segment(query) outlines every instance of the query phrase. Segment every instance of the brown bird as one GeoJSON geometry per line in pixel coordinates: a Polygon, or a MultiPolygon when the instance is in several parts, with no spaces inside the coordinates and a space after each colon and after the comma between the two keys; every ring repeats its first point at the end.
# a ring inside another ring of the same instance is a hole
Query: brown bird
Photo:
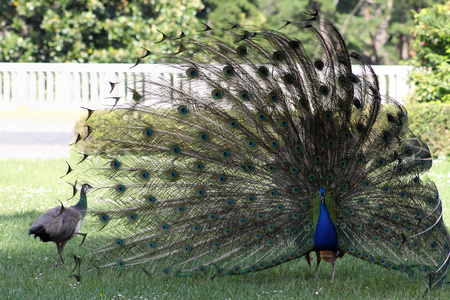
{"type": "Polygon", "coordinates": [[[56,243],[59,256],[58,260],[54,266],[59,267],[60,260],[64,265],[64,261],[62,257],[62,253],[67,242],[75,236],[76,234],[83,235],[83,240],[81,244],[83,243],[86,236],[86,234],[79,233],[87,208],[87,203],[86,192],[92,187],[88,184],[83,184],[81,189],[79,202],[76,205],[66,208],[62,205],[49,210],[37,219],[33,224],[29,230],[29,235],[35,234],[34,238],[39,237],[44,242],[48,242],[50,241],[56,243]]]}

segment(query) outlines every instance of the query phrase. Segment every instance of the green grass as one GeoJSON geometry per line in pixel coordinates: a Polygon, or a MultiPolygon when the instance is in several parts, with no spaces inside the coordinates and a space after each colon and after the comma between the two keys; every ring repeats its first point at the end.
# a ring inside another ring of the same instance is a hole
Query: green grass
{"type": "MultiPolygon", "coordinates": [[[[0,162],[0,299],[109,299],[113,298],[140,299],[308,299],[312,298],[323,299],[402,299],[420,298],[425,290],[424,282],[410,279],[402,273],[386,269],[346,255],[343,259],[338,260],[335,281],[330,284],[331,266],[325,263],[321,265],[320,282],[314,282],[314,268],[310,269],[303,258],[265,271],[239,276],[229,276],[214,281],[204,278],[149,278],[140,271],[132,268],[117,275],[116,269],[108,270],[100,275],[88,274],[82,278],[81,283],[77,283],[74,277],[70,277],[73,264],[70,253],[79,253],[80,236],[69,242],[64,252],[66,264],[59,268],[53,267],[57,257],[56,246],[52,243],[43,243],[28,236],[28,228],[46,210],[59,204],[58,199],[62,200],[66,205],[73,205],[77,200],[64,201],[71,196],[71,186],[59,178],[66,170],[64,158],[55,160],[4,160],[0,162]]],[[[439,189],[443,202],[446,222],[450,225],[450,159],[440,160],[436,162],[428,176],[434,180],[439,189]]],[[[428,299],[450,299],[450,286],[444,290],[437,290],[427,294],[428,299]]],[[[81,231],[85,232],[89,230],[89,223],[85,222],[81,231]]]]}

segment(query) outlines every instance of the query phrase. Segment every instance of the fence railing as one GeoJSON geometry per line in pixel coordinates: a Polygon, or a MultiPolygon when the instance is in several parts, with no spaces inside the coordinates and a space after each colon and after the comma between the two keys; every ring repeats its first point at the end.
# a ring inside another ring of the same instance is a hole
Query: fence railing
{"type": "MultiPolygon", "coordinates": [[[[110,101],[105,101],[106,97],[117,96],[127,96],[130,92],[124,86],[134,84],[136,80],[157,78],[161,76],[172,82],[179,70],[160,64],[147,64],[131,69],[132,64],[74,64],[70,63],[62,64],[36,63],[0,63],[0,108],[12,108],[23,106],[46,108],[68,109],[77,108],[81,106],[97,107],[110,101]],[[115,90],[115,95],[110,95],[110,82],[120,82],[124,83],[122,90],[115,90]]],[[[381,94],[393,98],[402,103],[412,88],[407,82],[407,74],[411,68],[410,66],[395,66],[373,66],[379,80],[381,94]]],[[[356,67],[353,72],[358,75],[359,71],[356,67]]]]}

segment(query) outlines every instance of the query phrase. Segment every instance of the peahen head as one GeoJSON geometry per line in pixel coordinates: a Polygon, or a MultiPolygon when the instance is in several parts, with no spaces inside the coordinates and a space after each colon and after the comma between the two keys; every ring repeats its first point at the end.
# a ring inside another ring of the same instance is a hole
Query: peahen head
{"type": "Polygon", "coordinates": [[[82,194],[87,194],[85,193],[93,187],[88,184],[83,184],[81,188],[82,194]]]}

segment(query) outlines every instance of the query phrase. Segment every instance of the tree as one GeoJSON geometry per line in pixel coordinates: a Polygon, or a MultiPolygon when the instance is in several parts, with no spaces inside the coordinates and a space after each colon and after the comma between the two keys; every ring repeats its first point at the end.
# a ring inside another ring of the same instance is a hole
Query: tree
{"type": "MultiPolygon", "coordinates": [[[[285,22],[282,20],[299,21],[306,18],[303,12],[317,10],[322,17],[332,22],[341,32],[347,44],[348,48],[361,54],[368,63],[375,64],[395,64],[402,60],[410,58],[410,48],[411,36],[410,29],[413,23],[413,17],[412,10],[418,10],[440,1],[412,0],[402,0],[398,1],[390,0],[338,0],[334,1],[322,0],[311,1],[307,0],[259,0],[260,6],[267,18],[267,25],[277,29],[285,22]]],[[[293,26],[284,28],[283,32],[300,40],[308,51],[314,51],[314,47],[310,43],[309,37],[293,26]]]]}
{"type": "MultiPolygon", "coordinates": [[[[123,0],[109,0],[105,1],[93,0],[16,0],[0,2],[1,29],[0,34],[0,61],[17,62],[100,62],[104,63],[115,62],[134,62],[136,57],[142,54],[140,47],[150,47],[158,38],[158,29],[169,34],[178,35],[183,29],[187,34],[192,28],[192,23],[195,19],[195,14],[203,7],[200,0],[143,0],[139,1],[123,0]]],[[[165,48],[170,49],[169,42],[165,48]]]]}
{"type": "Polygon", "coordinates": [[[410,80],[414,82],[413,100],[420,102],[427,102],[431,101],[444,102],[450,102],[450,1],[446,4],[433,6],[422,10],[414,15],[415,19],[414,35],[415,39],[413,45],[416,51],[416,55],[411,61],[415,68],[410,75],[410,80]]]}

